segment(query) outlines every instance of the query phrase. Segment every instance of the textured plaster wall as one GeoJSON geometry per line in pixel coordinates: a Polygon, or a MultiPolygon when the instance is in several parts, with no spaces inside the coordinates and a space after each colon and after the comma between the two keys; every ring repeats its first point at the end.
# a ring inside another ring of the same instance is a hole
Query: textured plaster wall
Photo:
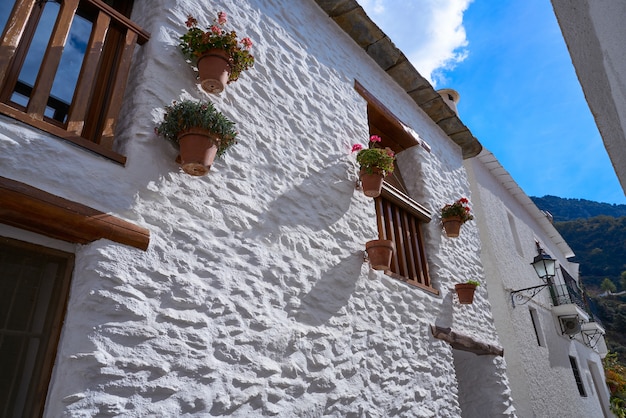
{"type": "MultiPolygon", "coordinates": [[[[482,258],[486,273],[488,290],[498,333],[503,344],[514,405],[520,417],[599,417],[603,415],[600,403],[593,387],[588,363],[602,364],[598,353],[580,342],[580,333],[575,340],[562,335],[556,318],[552,313],[549,293],[545,288],[525,305],[516,300],[516,308],[512,307],[510,291],[542,284],[530,264],[536,254],[535,239],[539,240],[542,248],[577,278],[577,265],[568,262],[559,248],[533,216],[534,205],[530,208],[522,206],[514,195],[520,190],[516,185],[512,192],[502,185],[502,179],[494,176],[486,165],[478,158],[465,162],[473,185],[473,198],[483,245],[482,258]],[[569,355],[576,356],[588,396],[581,397],[576,386],[569,360],[569,355]],[[536,309],[539,320],[539,330],[543,346],[538,345],[528,308],[536,309]],[[518,251],[515,241],[513,227],[518,235],[522,253],[518,251]],[[509,217],[514,221],[512,229],[509,217]]],[[[482,156],[489,152],[484,150],[482,156]]]]}
{"type": "Polygon", "coordinates": [[[626,38],[626,29],[623,24],[623,17],[626,13],[626,3],[617,1],[561,0],[552,0],[553,7],[587,101],[593,114],[622,187],[626,193],[626,58],[622,40],[626,38]]]}
{"type": "Polygon", "coordinates": [[[0,162],[5,176],[116,215],[150,229],[151,241],[147,253],[105,240],[76,248],[76,260],[68,307],[47,400],[45,417],[124,416],[128,417],[231,416],[371,416],[451,417],[483,415],[475,411],[490,411],[490,416],[514,416],[503,358],[454,355],[450,345],[432,337],[428,325],[449,326],[460,333],[498,345],[485,285],[479,288],[473,305],[463,307],[454,301],[453,284],[469,278],[484,281],[476,223],[467,223],[459,240],[442,237],[436,213],[443,204],[470,194],[460,149],[313,2],[250,1],[136,1],[133,12],[134,20],[153,35],[147,44],[137,48],[118,131],[118,150],[129,157],[125,168],[5,117],[0,117],[0,162]],[[432,153],[416,146],[397,156],[410,194],[436,215],[424,228],[431,277],[437,296],[370,270],[363,262],[364,243],[377,235],[373,201],[355,189],[356,169],[349,149],[354,142],[366,143],[368,136],[366,104],[353,88],[355,78],[431,145],[432,153]],[[164,106],[183,97],[207,98],[195,83],[195,74],[176,47],[188,13],[192,13],[205,25],[219,10],[227,11],[232,29],[253,40],[257,64],[220,96],[210,96],[216,107],[238,123],[241,141],[201,179],[184,175],[175,162],[176,150],[152,132],[164,106]]]}

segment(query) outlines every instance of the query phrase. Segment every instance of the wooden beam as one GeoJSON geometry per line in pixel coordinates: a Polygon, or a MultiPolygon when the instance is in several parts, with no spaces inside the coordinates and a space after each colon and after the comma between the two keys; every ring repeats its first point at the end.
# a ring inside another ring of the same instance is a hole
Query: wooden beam
{"type": "Polygon", "coordinates": [[[128,159],[120,154],[88,140],[51,123],[31,118],[28,114],[0,102],[0,113],[29,125],[63,139],[118,163],[124,165],[128,159]]]}
{"type": "Polygon", "coordinates": [[[368,102],[368,119],[370,124],[370,128],[374,127],[371,133],[375,133],[381,136],[383,140],[381,146],[391,148],[394,152],[398,153],[413,146],[422,144],[422,142],[414,136],[411,132],[407,130],[408,126],[398,119],[386,106],[364,87],[359,82],[355,80],[355,90],[368,102]]]}
{"type": "Polygon", "coordinates": [[[149,241],[149,230],[92,208],[51,194],[18,181],[0,177],[0,223],[6,224],[65,241],[84,244],[103,238],[144,250],[148,249],[149,241]]]}
{"type": "Polygon", "coordinates": [[[62,2],[57,20],[41,64],[41,71],[39,71],[35,84],[27,106],[27,113],[32,119],[43,120],[44,115],[55,77],[64,49],[65,45],[76,10],[78,7],[78,0],[67,0],[62,2]]]}
{"type": "Polygon", "coordinates": [[[473,338],[472,337],[456,333],[449,328],[445,328],[434,325],[431,325],[431,331],[434,337],[447,342],[455,349],[471,352],[478,355],[492,355],[503,356],[503,348],[498,346],[488,344],[484,342],[478,341],[473,338]]]}
{"type": "Polygon", "coordinates": [[[141,45],[145,44],[150,38],[150,33],[147,32],[128,18],[118,11],[104,2],[103,0],[85,0],[89,3],[95,6],[106,13],[116,22],[121,26],[127,28],[133,32],[137,34],[137,43],[141,45]]]}
{"type": "Polygon", "coordinates": [[[90,40],[86,50],[81,72],[77,81],[77,85],[73,102],[68,117],[67,126],[67,130],[81,137],[87,114],[92,91],[92,87],[96,80],[97,71],[106,37],[110,23],[110,16],[100,11],[94,23],[90,40]]]}
{"type": "Polygon", "coordinates": [[[135,45],[137,38],[137,34],[129,30],[127,30],[124,40],[124,46],[122,52],[118,57],[119,61],[114,82],[110,99],[104,120],[100,141],[100,145],[108,149],[112,149],[115,136],[115,125],[119,112],[121,108],[125,89],[130,70],[131,63],[135,45]]]}
{"type": "MultiPolygon", "coordinates": [[[[30,16],[36,0],[25,0],[16,2],[5,26],[5,32],[0,35],[0,85],[3,85],[8,74],[9,67],[14,54],[21,40],[28,22],[27,16],[30,16]]],[[[8,6],[4,3],[3,8],[8,6]]]]}

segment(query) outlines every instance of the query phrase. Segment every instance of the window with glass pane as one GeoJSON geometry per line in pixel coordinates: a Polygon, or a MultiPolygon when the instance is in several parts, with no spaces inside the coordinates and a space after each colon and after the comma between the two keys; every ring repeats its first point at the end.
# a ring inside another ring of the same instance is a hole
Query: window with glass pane
{"type": "Polygon", "coordinates": [[[578,390],[581,397],[587,397],[586,392],[584,386],[584,384],[581,377],[576,358],[572,356],[569,356],[570,363],[578,390]]]}
{"type": "Polygon", "coordinates": [[[13,2],[13,7],[4,7],[0,15],[3,31],[0,48],[13,53],[0,57],[0,112],[62,137],[120,162],[124,162],[125,158],[112,152],[116,117],[119,111],[135,44],[147,41],[148,35],[128,19],[132,1],[70,0],[51,0],[47,1],[26,0],[13,2]]]}
{"type": "Polygon", "coordinates": [[[73,262],[73,255],[66,253],[0,237],[0,417],[21,417],[40,416],[44,403],[60,332],[73,262]]]}

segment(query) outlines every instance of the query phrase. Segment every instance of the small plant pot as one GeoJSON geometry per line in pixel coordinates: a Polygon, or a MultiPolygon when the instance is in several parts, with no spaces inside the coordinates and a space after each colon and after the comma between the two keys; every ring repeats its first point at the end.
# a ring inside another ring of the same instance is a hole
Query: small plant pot
{"type": "Polygon", "coordinates": [[[381,193],[384,178],[383,171],[374,169],[372,174],[366,173],[364,169],[361,169],[359,175],[363,192],[365,196],[371,197],[373,198],[378,197],[381,193]]]}
{"type": "Polygon", "coordinates": [[[224,89],[229,79],[231,67],[230,66],[230,57],[225,51],[218,49],[213,49],[204,54],[197,60],[197,65],[201,87],[208,93],[217,94],[221,93],[224,89]]]}
{"type": "Polygon", "coordinates": [[[455,284],[455,288],[460,304],[473,304],[474,294],[477,286],[475,284],[465,283],[460,284],[455,284]]]}
{"type": "Polygon", "coordinates": [[[391,262],[394,250],[394,243],[390,240],[374,240],[366,243],[365,245],[371,267],[376,270],[388,270],[391,266],[391,262]]]}
{"type": "Polygon", "coordinates": [[[459,236],[462,223],[461,217],[457,216],[445,218],[442,221],[445,232],[447,237],[454,238],[459,236]]]}
{"type": "Polygon", "coordinates": [[[197,128],[192,128],[178,135],[178,139],[180,147],[180,162],[182,167],[185,172],[193,176],[202,176],[208,173],[217,153],[220,140],[218,137],[206,130],[197,128]]]}

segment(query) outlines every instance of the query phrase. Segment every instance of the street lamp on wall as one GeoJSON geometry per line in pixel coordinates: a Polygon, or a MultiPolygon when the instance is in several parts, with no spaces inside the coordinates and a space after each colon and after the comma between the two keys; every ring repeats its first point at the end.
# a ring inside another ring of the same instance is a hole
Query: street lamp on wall
{"type": "Polygon", "coordinates": [[[540,246],[537,242],[537,247],[538,255],[536,256],[531,264],[535,270],[539,278],[543,279],[545,281],[551,280],[555,275],[556,264],[556,260],[552,259],[540,246]]]}
{"type": "Polygon", "coordinates": [[[538,277],[546,283],[537,286],[511,291],[511,302],[514,309],[515,305],[515,301],[517,298],[519,304],[526,304],[537,294],[546,287],[549,287],[553,301],[554,297],[552,289],[553,279],[556,274],[556,261],[542,249],[538,242],[536,242],[537,250],[538,254],[534,258],[531,264],[533,267],[538,277]]]}

